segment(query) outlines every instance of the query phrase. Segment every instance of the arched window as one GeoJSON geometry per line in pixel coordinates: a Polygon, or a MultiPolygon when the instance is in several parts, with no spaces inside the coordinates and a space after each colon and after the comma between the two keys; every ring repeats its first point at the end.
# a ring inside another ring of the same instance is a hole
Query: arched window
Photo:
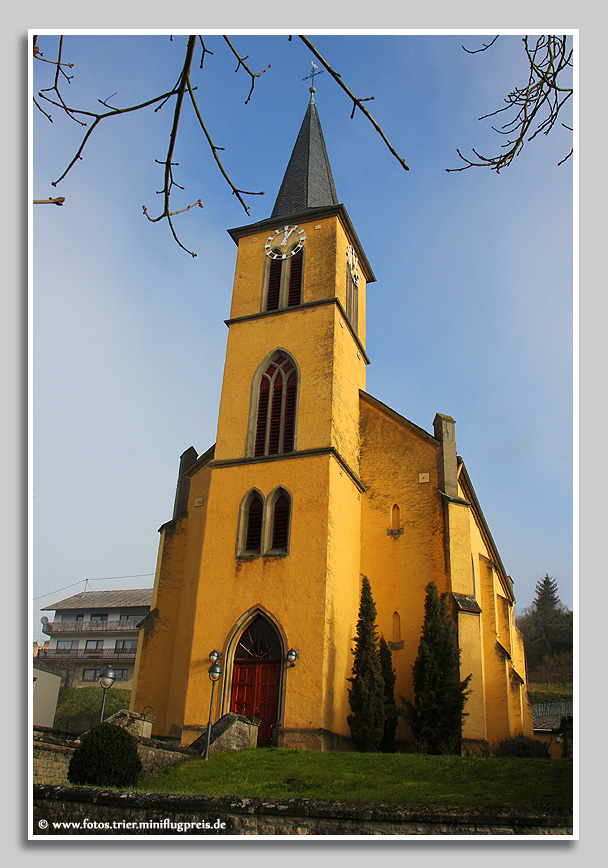
{"type": "Polygon", "coordinates": [[[304,252],[302,245],[293,245],[290,250],[298,247],[297,252],[291,255],[289,250],[286,254],[279,248],[274,248],[270,253],[265,276],[265,301],[263,306],[266,311],[283,309],[300,305],[302,300],[302,287],[304,252]]]}
{"type": "Polygon", "coordinates": [[[287,552],[289,538],[291,511],[291,500],[285,489],[278,489],[274,497],[271,498],[270,503],[271,516],[270,519],[270,529],[271,533],[270,540],[272,551],[279,552],[287,552]]]}
{"type": "Polygon", "coordinates": [[[346,287],[346,314],[350,324],[355,334],[358,334],[358,285],[351,272],[350,268],[347,266],[346,287]]]}
{"type": "Polygon", "coordinates": [[[393,614],[392,636],[392,640],[395,644],[401,642],[401,622],[399,613],[396,610],[393,614]]]}
{"type": "Polygon", "coordinates": [[[247,502],[245,516],[245,538],[244,551],[248,553],[261,553],[262,528],[263,514],[263,501],[260,495],[256,492],[249,497],[247,502]]]}
{"type": "Polygon", "coordinates": [[[298,379],[294,362],[285,354],[278,353],[268,365],[261,376],[258,395],[253,455],[257,456],[281,454],[294,452],[295,430],[295,421],[298,379]]]}
{"type": "MultiPolygon", "coordinates": [[[[266,310],[276,310],[279,308],[282,271],[283,267],[283,260],[280,258],[270,260],[268,275],[268,282],[266,304],[266,310]]],[[[279,253],[281,251],[272,251],[279,253]]]]}
{"type": "Polygon", "coordinates": [[[400,528],[400,510],[398,505],[394,504],[392,508],[392,514],[391,527],[393,531],[398,531],[400,528]]]}
{"type": "Polygon", "coordinates": [[[241,502],[237,535],[236,556],[247,558],[254,556],[288,554],[291,523],[292,502],[290,493],[284,487],[277,487],[266,499],[259,490],[253,489],[247,493],[241,502]]]}
{"type": "Polygon", "coordinates": [[[301,296],[303,265],[303,249],[301,249],[290,259],[290,264],[288,286],[288,293],[287,306],[292,307],[301,304],[301,296]]]}
{"type": "Polygon", "coordinates": [[[234,656],[236,660],[281,660],[281,639],[274,628],[267,619],[259,614],[244,631],[236,648],[234,656]]]}

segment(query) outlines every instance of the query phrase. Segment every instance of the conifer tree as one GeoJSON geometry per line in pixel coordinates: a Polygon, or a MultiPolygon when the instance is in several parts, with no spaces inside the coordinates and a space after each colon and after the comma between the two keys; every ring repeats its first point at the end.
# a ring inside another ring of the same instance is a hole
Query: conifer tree
{"type": "Polygon", "coordinates": [[[400,696],[405,707],[404,716],[411,729],[415,742],[427,752],[433,754],[459,751],[463,717],[467,716],[463,709],[469,692],[467,688],[471,675],[461,681],[459,671],[460,654],[455,630],[448,611],[446,594],[439,595],[435,583],[431,582],[426,586],[425,615],[417,658],[412,668],[414,693],[414,703],[400,696]]]}
{"type": "Polygon", "coordinates": [[[546,574],[544,578],[538,581],[535,588],[536,594],[532,605],[524,610],[517,620],[517,625],[524,637],[524,643],[528,672],[534,671],[544,660],[549,660],[557,655],[572,653],[573,641],[573,614],[562,604],[558,594],[558,584],[553,578],[546,574]]]}
{"type": "Polygon", "coordinates": [[[348,693],[349,703],[352,713],[347,718],[353,744],[358,751],[365,752],[378,751],[384,735],[385,709],[384,684],[381,671],[376,628],[376,610],[368,578],[363,576],[358,620],[356,632],[352,676],[348,679],[352,685],[348,693]]]}
{"type": "Polygon", "coordinates": [[[379,643],[379,654],[381,671],[384,683],[385,719],[383,736],[379,749],[383,752],[394,752],[395,733],[398,721],[398,712],[394,694],[396,674],[393,666],[391,652],[385,639],[381,637],[379,643]]]}

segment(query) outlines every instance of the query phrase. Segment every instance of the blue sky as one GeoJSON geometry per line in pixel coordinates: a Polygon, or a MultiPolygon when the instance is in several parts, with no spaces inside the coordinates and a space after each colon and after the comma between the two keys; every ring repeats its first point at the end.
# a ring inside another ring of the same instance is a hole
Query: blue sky
{"type": "MultiPolygon", "coordinates": [[[[77,149],[83,129],[52,108],[53,125],[34,109],[32,183],[33,197],[66,196],[64,207],[35,206],[33,216],[32,298],[33,408],[33,631],[40,638],[40,608],[81,590],[87,577],[94,589],[152,586],[160,527],[171,515],[180,452],[192,444],[200,453],[214,443],[236,249],[226,230],[269,216],[307,104],[311,55],[296,37],[243,34],[232,38],[255,71],[271,66],[258,81],[248,105],[249,81],[219,36],[209,36],[204,69],[195,73],[200,107],[228,172],[237,186],[266,194],[246,197],[251,213],[247,216],[218,171],[201,132],[186,111],[176,153],[177,209],[201,198],[205,206],[175,218],[181,241],[199,254],[193,259],[175,244],[165,223],[151,224],[142,214],[142,205],[158,214],[164,155],[172,118],[171,107],[104,121],[65,180],[51,188],[77,149]]],[[[503,36],[490,51],[470,56],[461,47],[477,48],[492,34],[456,35],[310,36],[356,95],[376,97],[367,106],[411,169],[405,173],[361,113],[350,119],[351,103],[326,72],[318,78],[316,98],[339,199],[346,206],[378,280],[368,290],[368,392],[430,432],[436,411],[456,418],[456,439],[507,571],[514,580],[518,609],[531,603],[536,582],[547,573],[556,578],[563,603],[573,604],[572,534],[573,278],[572,162],[556,166],[570,148],[569,132],[559,129],[528,144],[519,158],[499,175],[482,169],[446,173],[460,164],[456,149],[496,153],[503,141],[479,116],[499,108],[506,93],[526,79],[521,35],[503,36]]],[[[63,57],[74,63],[73,80],[62,89],[71,106],[93,108],[100,97],[125,106],[169,89],[181,68],[185,36],[66,36],[63,57]]],[[[34,89],[50,85],[49,65],[34,64],[34,89]]],[[[42,36],[39,45],[52,58],[57,39],[42,36]]]]}

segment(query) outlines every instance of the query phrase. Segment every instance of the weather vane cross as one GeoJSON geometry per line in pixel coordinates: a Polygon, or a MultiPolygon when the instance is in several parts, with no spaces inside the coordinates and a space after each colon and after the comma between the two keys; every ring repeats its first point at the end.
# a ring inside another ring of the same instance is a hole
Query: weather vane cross
{"type": "Polygon", "coordinates": [[[319,70],[317,65],[311,60],[312,69],[310,74],[302,79],[304,81],[311,78],[311,92],[314,92],[314,79],[315,75],[323,74],[323,70],[319,70]]]}

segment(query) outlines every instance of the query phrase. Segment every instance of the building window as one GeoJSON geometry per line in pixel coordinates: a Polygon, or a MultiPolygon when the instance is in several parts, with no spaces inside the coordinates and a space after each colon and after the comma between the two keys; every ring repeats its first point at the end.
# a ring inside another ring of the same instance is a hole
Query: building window
{"type": "MultiPolygon", "coordinates": [[[[302,301],[302,287],[304,256],[304,251],[302,246],[294,255],[284,254],[280,248],[273,249],[267,261],[265,276],[265,288],[263,310],[271,311],[293,307],[300,305],[302,301]]],[[[289,250],[293,249],[299,245],[293,245],[289,250]]]]}
{"type": "Polygon", "coordinates": [[[286,354],[277,352],[263,370],[258,384],[254,447],[253,454],[257,456],[293,453],[295,445],[295,426],[298,384],[298,378],[294,361],[286,354]]]}
{"type": "Polygon", "coordinates": [[[86,640],[85,647],[85,652],[94,652],[103,649],[104,645],[104,640],[86,640]]]}
{"type": "Polygon", "coordinates": [[[271,509],[271,550],[278,551],[286,552],[288,548],[291,506],[290,498],[283,489],[279,489],[277,496],[273,499],[271,509]]]}
{"type": "Polygon", "coordinates": [[[126,650],[135,650],[137,647],[138,639],[117,639],[115,645],[115,651],[126,650]]]}
{"type": "Polygon", "coordinates": [[[358,286],[354,279],[349,268],[347,266],[346,289],[346,315],[355,334],[358,334],[358,286]]]}
{"type": "Polygon", "coordinates": [[[84,669],[82,675],[82,681],[92,682],[97,681],[101,670],[97,669],[84,669]]]}
{"type": "Polygon", "coordinates": [[[401,621],[399,613],[396,610],[393,614],[393,619],[392,640],[395,644],[401,642],[401,621]]]}
{"type": "Polygon", "coordinates": [[[291,497],[286,489],[279,487],[265,499],[259,491],[254,489],[247,494],[241,503],[239,515],[239,524],[237,538],[237,556],[247,557],[288,553],[291,524],[291,497]]]}
{"type": "Polygon", "coordinates": [[[259,554],[261,551],[261,542],[263,511],[263,499],[256,493],[251,496],[248,503],[246,522],[245,552],[259,554]]]}
{"type": "Polygon", "coordinates": [[[248,660],[252,661],[265,660],[281,660],[281,641],[274,627],[263,616],[258,615],[244,631],[238,644],[234,656],[235,660],[248,660]]]}
{"type": "Polygon", "coordinates": [[[115,669],[115,681],[125,681],[129,680],[129,669],[115,669]]]}
{"type": "Polygon", "coordinates": [[[93,622],[100,622],[105,623],[108,619],[108,613],[92,613],[89,619],[93,622]]]}
{"type": "Polygon", "coordinates": [[[74,647],[73,641],[69,640],[58,640],[56,646],[57,649],[64,650],[68,650],[74,647]]]}

